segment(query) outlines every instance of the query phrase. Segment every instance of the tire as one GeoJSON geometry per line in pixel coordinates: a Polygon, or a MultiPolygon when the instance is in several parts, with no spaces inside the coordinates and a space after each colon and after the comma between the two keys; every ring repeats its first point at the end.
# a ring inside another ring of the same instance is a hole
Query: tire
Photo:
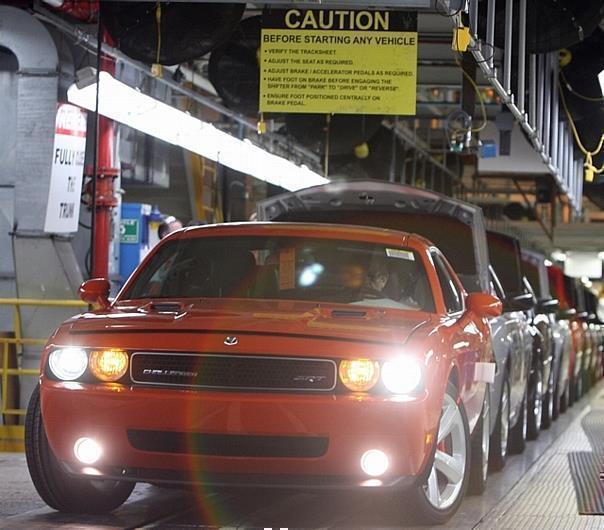
{"type": "Polygon", "coordinates": [[[510,429],[509,448],[510,453],[519,454],[523,452],[525,448],[528,425],[528,388],[525,392],[521,407],[519,416],[515,425],[510,429]]]}
{"type": "Polygon", "coordinates": [[[480,418],[476,426],[472,437],[471,446],[470,465],[468,493],[472,495],[480,495],[484,492],[486,487],[489,464],[490,426],[490,412],[491,414],[489,388],[487,384],[480,418]]]}
{"type": "Polygon", "coordinates": [[[552,413],[552,417],[550,423],[557,420],[561,412],[560,407],[561,409],[561,397],[559,394],[559,389],[557,384],[553,392],[552,413]]]}
{"type": "Polygon", "coordinates": [[[569,389],[570,383],[568,380],[564,391],[564,392],[560,397],[560,405],[559,409],[560,413],[562,413],[566,412],[569,406],[570,396],[570,391],[569,389]]]}
{"type": "Polygon", "coordinates": [[[549,382],[547,386],[548,390],[543,397],[542,410],[541,425],[541,429],[548,429],[551,425],[555,418],[555,411],[554,413],[556,399],[556,395],[553,383],[554,378],[553,375],[553,370],[550,370],[550,378],[549,382]]]}
{"type": "Polygon", "coordinates": [[[25,439],[26,459],[30,475],[37,491],[41,498],[52,508],[62,512],[73,513],[100,514],[110,512],[124,503],[130,495],[134,487],[135,482],[126,482],[83,479],[71,476],[64,471],[51,449],[46,436],[40,409],[40,390],[38,385],[32,394],[27,411],[25,426],[25,439]]]}
{"type": "Polygon", "coordinates": [[[505,465],[508,452],[509,440],[510,392],[510,383],[506,372],[504,376],[501,395],[494,430],[491,436],[489,456],[489,462],[491,470],[498,471],[502,469],[505,465]]]}
{"type": "Polygon", "coordinates": [[[436,525],[445,523],[458,509],[462,501],[468,485],[470,472],[470,439],[468,422],[463,404],[459,398],[457,388],[449,381],[443,401],[442,413],[433,461],[422,478],[412,489],[408,491],[403,503],[395,503],[402,509],[401,518],[406,524],[411,516],[419,523],[429,525],[436,525]],[[443,494],[447,481],[452,481],[447,484],[453,485],[445,498],[441,498],[439,494],[443,494]],[[451,460],[456,466],[444,466],[444,460],[451,460]],[[453,478],[447,476],[442,469],[453,475],[453,478]]]}
{"type": "Polygon", "coordinates": [[[527,410],[528,414],[527,419],[527,439],[532,440],[537,439],[539,435],[541,427],[543,414],[543,369],[540,364],[534,371],[532,376],[529,379],[528,405],[527,410]]]}

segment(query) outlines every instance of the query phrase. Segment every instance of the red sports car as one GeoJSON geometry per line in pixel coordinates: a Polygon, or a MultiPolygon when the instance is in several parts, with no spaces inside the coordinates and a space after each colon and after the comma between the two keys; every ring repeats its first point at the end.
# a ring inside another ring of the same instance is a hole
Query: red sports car
{"type": "Polygon", "coordinates": [[[486,385],[495,375],[487,317],[501,313],[500,300],[486,293],[467,294],[445,258],[427,239],[392,230],[346,226],[284,223],[244,223],[189,228],[173,233],[154,248],[112,303],[108,299],[109,283],[103,279],[92,279],[81,286],[81,297],[99,308],[66,321],[51,336],[42,356],[40,384],[31,398],[26,423],[27,460],[32,478],[41,497],[54,509],[71,512],[106,512],[126,501],[135,483],[202,484],[213,487],[361,488],[392,491],[430,522],[443,522],[457,509],[469,484],[480,492],[486,479],[489,436],[489,404],[486,385]]]}

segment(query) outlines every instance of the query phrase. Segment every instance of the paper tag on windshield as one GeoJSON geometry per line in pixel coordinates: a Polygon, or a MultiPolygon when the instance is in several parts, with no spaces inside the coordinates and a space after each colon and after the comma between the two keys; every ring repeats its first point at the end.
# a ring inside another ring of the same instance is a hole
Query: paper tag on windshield
{"type": "Polygon", "coordinates": [[[386,248],[386,255],[389,257],[414,261],[415,259],[414,252],[400,249],[396,249],[386,248]]]}
{"type": "Polygon", "coordinates": [[[475,381],[493,384],[495,380],[496,363],[477,362],[475,365],[475,372],[474,377],[475,381]]]}
{"type": "Polygon", "coordinates": [[[294,247],[289,249],[282,249],[279,253],[279,290],[285,290],[293,289],[296,287],[295,282],[295,251],[294,247]]]}

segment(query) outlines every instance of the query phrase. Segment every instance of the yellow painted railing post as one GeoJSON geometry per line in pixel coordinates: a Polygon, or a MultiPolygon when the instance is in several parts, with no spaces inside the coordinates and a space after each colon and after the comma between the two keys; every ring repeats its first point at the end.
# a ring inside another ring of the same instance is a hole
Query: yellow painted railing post
{"type": "MultiPolygon", "coordinates": [[[[0,344],[2,344],[2,354],[0,374],[1,395],[0,417],[11,416],[26,416],[26,408],[9,408],[9,391],[8,386],[9,376],[31,376],[35,377],[39,375],[39,369],[23,369],[21,364],[17,363],[16,368],[9,368],[9,358],[10,344],[14,345],[17,352],[21,354],[24,345],[37,345],[42,346],[46,343],[46,339],[25,338],[22,335],[22,324],[19,307],[24,305],[42,307],[71,307],[86,310],[89,306],[80,300],[59,300],[12,298],[0,298],[0,305],[14,306],[14,338],[0,336],[0,344]]],[[[0,429],[0,451],[24,451],[23,443],[24,431],[23,425],[13,425],[1,424],[0,429]]]]}

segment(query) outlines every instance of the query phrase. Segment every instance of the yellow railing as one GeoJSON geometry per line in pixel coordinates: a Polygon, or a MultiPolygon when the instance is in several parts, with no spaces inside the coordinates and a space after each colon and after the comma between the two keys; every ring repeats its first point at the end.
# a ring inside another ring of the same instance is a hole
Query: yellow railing
{"type": "MultiPolygon", "coordinates": [[[[0,298],[0,306],[14,306],[14,337],[0,336],[0,344],[2,344],[2,361],[0,365],[0,377],[1,393],[0,414],[2,418],[9,416],[23,416],[27,413],[25,408],[9,408],[10,378],[24,376],[39,376],[39,369],[26,369],[19,367],[18,357],[22,354],[22,346],[37,345],[41,346],[46,343],[46,339],[32,338],[23,338],[22,333],[21,320],[19,310],[20,306],[88,308],[88,304],[77,300],[59,300],[12,298],[0,298]],[[13,358],[11,363],[11,353],[13,353],[13,358]],[[11,346],[15,348],[11,351],[11,346]]],[[[5,419],[0,427],[0,451],[23,451],[23,425],[15,425],[13,420],[8,426],[5,419]]]]}

